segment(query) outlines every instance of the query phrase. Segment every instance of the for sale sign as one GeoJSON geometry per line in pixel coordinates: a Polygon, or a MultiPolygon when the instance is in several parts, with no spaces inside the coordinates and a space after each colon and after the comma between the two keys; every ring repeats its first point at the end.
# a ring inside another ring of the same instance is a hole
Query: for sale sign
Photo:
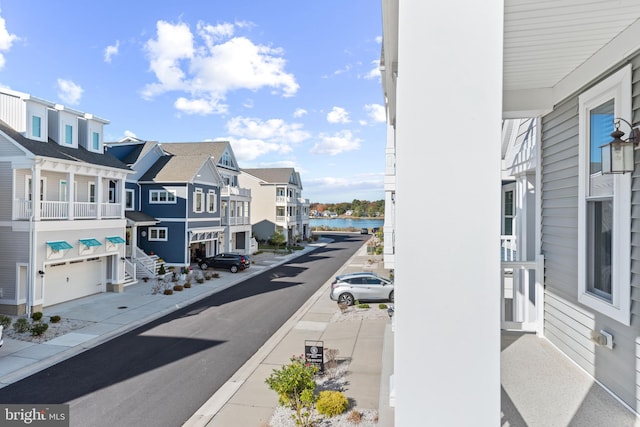
{"type": "Polygon", "coordinates": [[[317,366],[320,373],[324,372],[323,353],[323,341],[317,341],[305,340],[305,362],[317,366]]]}

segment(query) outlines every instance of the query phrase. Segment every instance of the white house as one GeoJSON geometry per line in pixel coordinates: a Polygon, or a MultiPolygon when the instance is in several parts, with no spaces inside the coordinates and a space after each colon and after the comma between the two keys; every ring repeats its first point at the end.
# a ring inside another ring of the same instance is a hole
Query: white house
{"type": "Polygon", "coordinates": [[[124,181],[131,170],[116,158],[103,151],[103,129],[107,120],[16,91],[0,88],[0,170],[4,203],[0,206],[0,311],[16,315],[38,311],[45,307],[95,293],[118,289],[132,279],[125,273],[125,250],[124,181]]]}
{"type": "Polygon", "coordinates": [[[617,122],[627,138],[631,128],[640,124],[640,71],[640,3],[634,0],[541,2],[534,0],[427,2],[383,0],[383,45],[381,67],[388,122],[386,191],[387,205],[393,209],[393,221],[385,222],[385,244],[388,236],[394,236],[384,254],[391,254],[398,288],[395,315],[393,389],[396,425],[412,425],[417,418],[425,425],[461,425],[490,426],[501,425],[500,337],[502,302],[499,236],[504,235],[505,218],[503,195],[501,139],[505,119],[519,119],[517,134],[528,122],[536,151],[534,178],[528,165],[513,176],[514,198],[520,185],[526,215],[530,218],[532,200],[534,218],[517,247],[531,259],[544,262],[544,275],[535,275],[545,288],[538,301],[542,310],[536,320],[539,335],[558,348],[633,412],[639,411],[640,379],[637,369],[640,352],[638,309],[640,282],[637,232],[639,228],[637,164],[632,164],[633,173],[609,174],[600,154],[617,122]],[[420,171],[419,193],[427,196],[429,209],[423,209],[424,197],[416,197],[415,171],[420,171]],[[415,233],[415,213],[420,212],[421,233],[415,233]]]}

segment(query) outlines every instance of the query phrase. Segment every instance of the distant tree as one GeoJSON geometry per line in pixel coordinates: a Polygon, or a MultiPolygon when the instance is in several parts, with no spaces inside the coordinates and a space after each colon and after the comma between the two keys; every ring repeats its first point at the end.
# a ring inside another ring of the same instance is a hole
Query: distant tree
{"type": "Polygon", "coordinates": [[[286,243],[286,239],[283,233],[278,231],[277,231],[272,234],[272,235],[268,241],[278,249],[286,243]]]}

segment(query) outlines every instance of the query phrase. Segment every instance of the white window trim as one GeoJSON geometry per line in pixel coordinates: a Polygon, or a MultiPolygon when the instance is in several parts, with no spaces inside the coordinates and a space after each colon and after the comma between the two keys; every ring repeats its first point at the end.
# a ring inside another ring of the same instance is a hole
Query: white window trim
{"type": "Polygon", "coordinates": [[[168,228],[166,227],[149,227],[148,232],[149,230],[148,239],[150,241],[168,241],[168,228]],[[154,237],[152,236],[156,231],[158,235],[159,235],[161,231],[164,231],[165,237],[163,238],[158,237],[154,237]]]}
{"type": "Polygon", "coordinates": [[[176,204],[177,202],[176,193],[175,191],[163,190],[149,190],[149,204],[176,204]],[[167,195],[167,200],[165,201],[159,201],[160,197],[158,195],[158,200],[153,202],[152,197],[153,199],[153,194],[157,194],[159,195],[161,193],[166,193],[167,195]],[[169,200],[169,194],[173,194],[173,200],[169,200]]]}
{"type": "Polygon", "coordinates": [[[125,200],[124,198],[125,204],[125,210],[129,211],[134,210],[135,210],[135,191],[131,189],[125,189],[125,200]],[[131,194],[131,200],[132,206],[127,206],[126,202],[127,200],[127,194],[131,194]]]}
{"type": "Polygon", "coordinates": [[[87,198],[88,202],[95,203],[97,202],[97,190],[96,183],[94,182],[88,182],[87,185],[88,185],[87,189],[88,193],[87,194],[87,198]],[[92,187],[93,189],[93,200],[91,200],[92,194],[92,187]]]}
{"type": "Polygon", "coordinates": [[[193,194],[193,212],[198,213],[203,213],[205,210],[205,199],[204,194],[202,188],[196,188],[193,194]],[[200,209],[198,209],[198,199],[200,202],[200,209]]]}
{"type": "Polygon", "coordinates": [[[207,194],[206,202],[207,208],[207,212],[212,213],[218,212],[217,211],[217,200],[215,192],[213,190],[209,190],[207,194]],[[210,206],[213,204],[213,207],[210,206]]]}
{"type": "Polygon", "coordinates": [[[630,261],[631,244],[630,240],[631,226],[631,174],[613,174],[613,211],[612,264],[612,302],[607,301],[588,291],[587,282],[587,200],[589,185],[589,157],[588,138],[589,126],[588,119],[590,110],[613,98],[615,99],[614,117],[619,117],[631,121],[631,66],[630,64],[579,96],[579,172],[578,193],[579,197],[578,210],[578,302],[626,325],[630,325],[631,286],[630,261]]]}

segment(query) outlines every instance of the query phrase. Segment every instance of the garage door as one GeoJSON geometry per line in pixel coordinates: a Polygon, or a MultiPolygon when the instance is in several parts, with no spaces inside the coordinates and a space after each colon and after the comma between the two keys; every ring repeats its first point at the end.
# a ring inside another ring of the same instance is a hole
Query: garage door
{"type": "Polygon", "coordinates": [[[93,294],[105,291],[105,282],[103,278],[103,273],[104,265],[103,258],[97,258],[90,260],[84,260],[77,262],[70,262],[47,265],[45,271],[44,299],[43,306],[49,306],[93,294]]]}

